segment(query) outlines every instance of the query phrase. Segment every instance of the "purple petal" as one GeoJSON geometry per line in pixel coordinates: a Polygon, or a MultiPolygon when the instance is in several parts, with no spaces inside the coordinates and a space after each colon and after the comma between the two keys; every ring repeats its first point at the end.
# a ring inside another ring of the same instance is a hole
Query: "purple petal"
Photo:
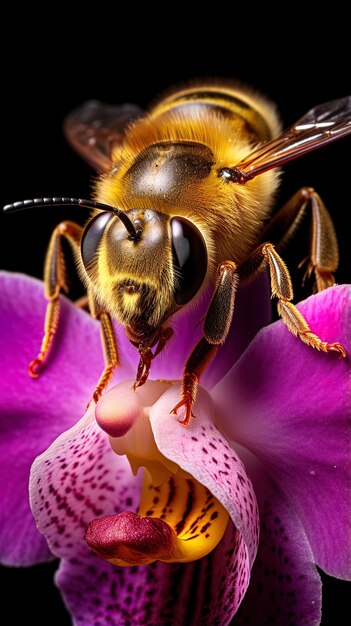
{"type": "MultiPolygon", "coordinates": [[[[351,479],[350,457],[351,415],[350,358],[340,360],[335,353],[327,354],[313,350],[291,335],[282,322],[277,322],[261,331],[237,364],[213,392],[216,402],[221,429],[231,438],[252,451],[263,463],[272,477],[280,486],[301,521],[311,545],[316,563],[328,574],[349,579],[351,572],[351,529],[350,525],[351,479]]],[[[351,343],[351,288],[346,286],[336,286],[310,298],[298,307],[305,316],[313,331],[329,342],[340,341],[349,351],[351,343]]]]}
{"type": "Polygon", "coordinates": [[[321,581],[313,561],[313,554],[300,521],[285,499],[268,475],[260,463],[243,452],[242,457],[253,481],[255,491],[258,496],[261,522],[259,549],[252,573],[249,589],[235,619],[237,626],[248,624],[267,626],[274,624],[308,626],[319,626],[321,618],[321,581]]]}
{"type": "Polygon", "coordinates": [[[157,624],[157,626],[204,626],[224,626],[228,624],[239,601],[237,589],[231,582],[234,577],[238,575],[237,566],[242,558],[243,545],[239,534],[230,523],[226,533],[215,550],[206,557],[188,564],[167,564],[158,562],[146,567],[121,568],[113,566],[106,561],[87,551],[69,559],[63,559],[56,577],[56,582],[61,590],[68,608],[73,615],[75,626],[110,626],[114,624],[128,624],[132,626],[139,626],[143,624],[157,624]]]}

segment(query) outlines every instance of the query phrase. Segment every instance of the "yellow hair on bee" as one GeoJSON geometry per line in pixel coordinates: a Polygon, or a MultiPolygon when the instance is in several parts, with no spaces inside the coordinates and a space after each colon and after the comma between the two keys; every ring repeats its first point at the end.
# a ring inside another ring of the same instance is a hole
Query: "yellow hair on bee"
{"type": "Polygon", "coordinates": [[[176,108],[168,110],[156,118],[146,117],[136,122],[129,130],[123,147],[115,151],[113,168],[110,173],[103,175],[97,183],[95,196],[98,200],[126,210],[136,207],[145,209],[149,208],[171,215],[181,215],[194,222],[204,235],[209,253],[209,274],[214,277],[215,268],[221,260],[228,259],[240,262],[255,244],[258,232],[270,210],[279,175],[277,171],[267,172],[244,185],[230,184],[217,175],[221,168],[234,166],[251,152],[253,143],[241,118],[223,116],[218,111],[195,109],[191,111],[176,108]],[[128,175],[138,158],[151,146],[178,142],[193,142],[208,147],[214,157],[211,171],[205,180],[180,180],[174,194],[141,193],[128,183],[128,175]]]}
{"type": "MultiPolygon", "coordinates": [[[[280,130],[280,124],[274,106],[261,96],[237,85],[214,84],[190,85],[167,95],[152,107],[148,114],[134,122],[125,132],[123,144],[113,147],[111,170],[101,175],[96,182],[94,195],[96,200],[128,212],[137,212],[142,222],[148,210],[157,215],[185,218],[194,224],[205,240],[208,258],[205,280],[189,307],[200,300],[208,284],[216,281],[218,264],[228,259],[240,265],[257,245],[262,228],[270,213],[279,179],[279,171],[271,170],[241,185],[227,180],[222,174],[222,169],[234,167],[252,152],[255,146],[276,136],[280,130]]],[[[124,256],[118,256],[121,244],[115,247],[112,222],[102,237],[98,253],[89,271],[97,298],[121,323],[126,324],[141,316],[152,326],[159,325],[166,311],[174,310],[174,292],[181,283],[172,259],[170,222],[163,220],[163,245],[154,249],[149,245],[131,248],[124,256]],[[130,295],[129,280],[137,293],[130,295]]],[[[141,242],[152,242],[155,226],[150,226],[149,234],[142,234],[141,242]]]]}

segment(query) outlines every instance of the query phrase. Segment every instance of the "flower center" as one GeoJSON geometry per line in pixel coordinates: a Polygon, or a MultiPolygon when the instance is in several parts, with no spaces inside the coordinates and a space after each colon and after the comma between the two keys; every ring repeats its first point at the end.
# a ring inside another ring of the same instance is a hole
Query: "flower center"
{"type": "Polygon", "coordinates": [[[142,389],[142,393],[129,391],[130,383],[119,385],[121,405],[116,402],[116,391],[113,404],[106,393],[98,404],[96,411],[97,420],[101,427],[109,433],[111,446],[117,454],[126,454],[135,474],[141,465],[146,468],[138,513],[126,512],[93,520],[88,526],[87,541],[92,550],[115,565],[124,566],[149,564],[157,560],[168,562],[184,562],[196,560],[204,556],[214,549],[222,537],[226,529],[229,517],[228,512],[207,488],[173,462],[162,455],[156,445],[149,420],[148,409],[168,387],[168,384],[150,380],[142,389]],[[119,418],[123,404],[129,407],[127,422],[129,429],[125,428],[125,417],[119,418]],[[134,397],[129,399],[129,392],[134,397]],[[114,409],[115,418],[111,417],[114,409]]]}

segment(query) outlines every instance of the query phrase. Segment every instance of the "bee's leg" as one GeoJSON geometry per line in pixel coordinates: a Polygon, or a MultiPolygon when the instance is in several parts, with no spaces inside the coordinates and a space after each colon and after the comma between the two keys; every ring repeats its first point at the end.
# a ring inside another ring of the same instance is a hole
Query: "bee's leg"
{"type": "Polygon", "coordinates": [[[183,420],[179,420],[182,425],[187,426],[193,414],[192,409],[196,396],[199,379],[202,374],[214,357],[220,345],[224,343],[229,331],[234,311],[234,304],[236,292],[239,281],[239,277],[236,264],[228,260],[221,264],[218,271],[219,275],[215,292],[212,298],[204,323],[204,334],[190,355],[186,363],[182,379],[181,400],[170,413],[176,414],[180,408],[185,407],[185,416],[183,420]]]}
{"type": "Polygon", "coordinates": [[[156,348],[153,354],[150,347],[141,343],[138,348],[140,357],[135,381],[132,387],[134,391],[139,387],[141,387],[147,381],[151,366],[152,361],[163,349],[170,338],[173,334],[173,330],[170,326],[165,328],[161,328],[156,348]]]}
{"type": "Polygon", "coordinates": [[[254,274],[268,264],[270,272],[272,297],[274,296],[278,298],[278,312],[289,329],[295,336],[299,336],[302,341],[308,345],[318,350],[325,352],[333,351],[338,353],[342,357],[346,357],[346,352],[342,345],[338,343],[328,343],[323,341],[315,334],[311,330],[309,326],[304,318],[291,301],[293,297],[293,292],[291,280],[288,270],[284,262],[271,243],[263,243],[253,253],[250,258],[239,267],[239,271],[240,277],[244,279],[254,274]]]}
{"type": "Polygon", "coordinates": [[[44,274],[44,290],[45,296],[49,301],[47,307],[44,328],[44,335],[40,351],[36,358],[29,365],[29,373],[31,377],[37,378],[47,358],[57,329],[59,317],[59,294],[61,289],[68,292],[62,243],[63,237],[69,242],[74,252],[79,250],[80,241],[83,230],[81,226],[69,221],[66,221],[59,224],[55,229],[51,237],[45,261],[44,274]]]}
{"type": "Polygon", "coordinates": [[[296,230],[307,210],[311,210],[310,251],[308,256],[302,263],[307,263],[305,277],[309,277],[314,272],[315,278],[315,290],[320,291],[335,283],[334,274],[338,266],[339,259],[337,238],[332,220],[322,200],[312,187],[304,187],[299,190],[278,212],[268,224],[261,237],[261,242],[270,241],[276,245],[276,250],[280,252],[296,230]]]}
{"type": "Polygon", "coordinates": [[[107,312],[100,308],[95,299],[91,290],[89,289],[88,293],[90,313],[96,319],[100,320],[101,336],[101,340],[105,362],[105,367],[98,381],[93,394],[93,399],[95,403],[97,402],[111,379],[116,366],[120,365],[117,345],[114,330],[110,316],[107,312]]]}
{"type": "Polygon", "coordinates": [[[170,413],[176,415],[179,409],[184,407],[185,411],[184,419],[178,421],[184,426],[188,426],[191,417],[195,417],[193,413],[192,408],[196,398],[198,385],[200,377],[203,372],[215,356],[219,346],[211,344],[203,337],[195,347],[186,363],[182,379],[181,392],[181,399],[170,413]]]}
{"type": "Polygon", "coordinates": [[[86,295],[83,296],[74,301],[74,303],[77,307],[83,309],[81,310],[85,310],[89,311],[89,297],[86,295]]]}

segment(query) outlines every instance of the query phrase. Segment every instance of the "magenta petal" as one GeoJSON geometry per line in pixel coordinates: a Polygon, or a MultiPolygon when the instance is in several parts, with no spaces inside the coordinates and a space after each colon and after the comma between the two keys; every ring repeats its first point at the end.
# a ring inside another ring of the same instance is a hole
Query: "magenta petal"
{"type": "Polygon", "coordinates": [[[258,553],[253,569],[249,588],[235,619],[236,626],[244,626],[248,624],[263,626],[277,625],[292,626],[319,626],[321,618],[321,580],[314,564],[312,551],[300,521],[285,499],[271,480],[260,463],[244,454],[245,464],[253,481],[255,491],[258,495],[260,514],[260,540],[258,553]]]}
{"type": "MultiPolygon", "coordinates": [[[[1,388],[3,392],[0,398],[2,408],[6,401],[6,407],[16,411],[22,407],[41,413],[49,408],[59,414],[74,410],[75,417],[85,411],[86,404],[90,399],[96,383],[104,367],[104,361],[100,337],[100,324],[85,312],[79,309],[64,296],[60,296],[61,305],[58,329],[47,364],[38,379],[34,380],[28,376],[28,363],[37,355],[42,341],[46,306],[42,282],[23,275],[0,272],[0,291],[1,295],[0,314],[1,347],[2,351],[1,374],[1,388]]],[[[122,345],[123,376],[116,369],[117,379],[128,377],[132,375],[128,359],[124,354],[122,345]]],[[[74,417],[71,416],[69,422],[60,425],[66,428],[73,423],[74,417]]]]}
{"type": "MultiPolygon", "coordinates": [[[[350,358],[339,360],[336,354],[325,354],[314,351],[292,336],[281,321],[261,331],[240,360],[224,380],[212,391],[217,404],[221,428],[228,436],[253,452],[263,463],[274,480],[279,484],[302,523],[312,548],[315,561],[327,574],[348,579],[351,574],[351,520],[350,516],[351,486],[350,442],[351,438],[351,413],[350,358]]],[[[349,351],[351,344],[351,287],[336,286],[310,298],[299,306],[314,331],[329,342],[340,341],[349,351]]]]}
{"type": "Polygon", "coordinates": [[[186,564],[167,564],[158,562],[146,567],[135,567],[123,568],[115,567],[92,553],[81,552],[71,559],[63,559],[56,577],[56,582],[61,590],[68,608],[74,618],[74,626],[106,626],[128,624],[132,626],[148,625],[167,626],[227,626],[240,599],[236,589],[231,583],[245,550],[239,534],[230,523],[227,531],[217,548],[207,556],[195,562],[186,564]]]}

